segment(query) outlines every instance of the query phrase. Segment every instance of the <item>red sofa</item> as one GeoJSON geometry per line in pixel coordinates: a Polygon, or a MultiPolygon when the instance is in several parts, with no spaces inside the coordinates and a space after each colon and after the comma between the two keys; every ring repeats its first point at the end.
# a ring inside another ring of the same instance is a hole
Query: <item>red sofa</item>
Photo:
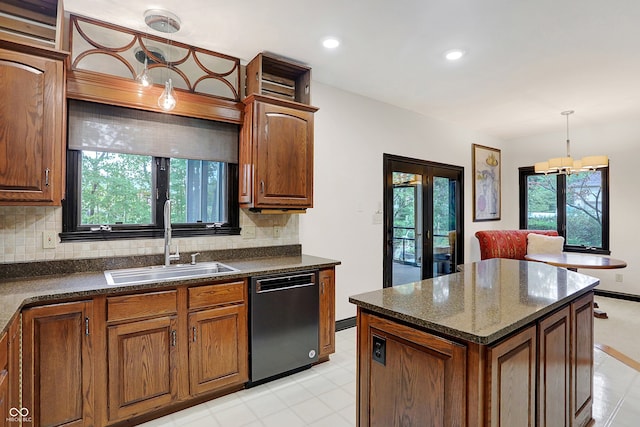
{"type": "Polygon", "coordinates": [[[474,234],[478,239],[479,243],[481,259],[500,258],[506,258],[523,260],[527,250],[527,235],[533,233],[554,236],[558,236],[557,231],[553,230],[486,230],[482,231],[478,231],[474,234]]]}

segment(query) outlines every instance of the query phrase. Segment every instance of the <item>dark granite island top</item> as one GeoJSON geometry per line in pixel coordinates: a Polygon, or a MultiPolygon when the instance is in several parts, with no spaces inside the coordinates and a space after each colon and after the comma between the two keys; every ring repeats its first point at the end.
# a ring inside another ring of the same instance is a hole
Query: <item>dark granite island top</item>
{"type": "Polygon", "coordinates": [[[464,271],[435,278],[352,296],[348,300],[363,309],[452,337],[483,345],[491,344],[588,292],[599,284],[599,280],[593,277],[540,263],[507,259],[490,259],[464,265],[464,271]]]}

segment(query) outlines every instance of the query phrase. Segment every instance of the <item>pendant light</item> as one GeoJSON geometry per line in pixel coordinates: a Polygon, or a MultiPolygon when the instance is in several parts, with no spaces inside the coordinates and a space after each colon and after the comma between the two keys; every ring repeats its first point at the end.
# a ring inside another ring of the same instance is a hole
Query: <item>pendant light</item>
{"type": "Polygon", "coordinates": [[[158,99],[158,106],[165,111],[170,111],[174,109],[176,105],[177,101],[174,92],[171,77],[165,83],[165,87],[162,93],[158,99]]]}
{"type": "Polygon", "coordinates": [[[151,86],[153,83],[152,77],[150,75],[148,69],[148,57],[145,53],[144,62],[144,67],[142,71],[137,75],[136,80],[140,85],[144,88],[151,86]]]}
{"type": "Polygon", "coordinates": [[[575,112],[572,110],[560,112],[566,117],[567,136],[566,143],[566,156],[551,158],[547,161],[539,162],[535,163],[534,168],[536,173],[542,173],[547,174],[552,173],[567,174],[598,169],[596,168],[608,167],[608,157],[603,155],[583,157],[581,160],[573,160],[570,154],[569,121],[569,116],[575,112]]]}
{"type": "MultiPolygon", "coordinates": [[[[180,19],[174,14],[168,11],[159,9],[151,9],[146,11],[144,15],[146,24],[151,28],[157,31],[169,34],[175,33],[180,30],[180,19]]],[[[171,40],[169,37],[168,44],[168,50],[165,63],[167,67],[167,78],[164,89],[159,98],[157,103],[160,108],[165,111],[170,111],[174,109],[177,103],[177,100],[173,86],[172,79],[168,76],[171,69],[171,40]]]]}

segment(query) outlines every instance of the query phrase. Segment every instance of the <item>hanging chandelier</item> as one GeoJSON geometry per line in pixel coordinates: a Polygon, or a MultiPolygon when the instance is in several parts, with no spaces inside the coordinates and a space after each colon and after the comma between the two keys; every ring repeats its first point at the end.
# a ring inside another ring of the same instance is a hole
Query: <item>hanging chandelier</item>
{"type": "Polygon", "coordinates": [[[604,155],[588,156],[584,157],[580,160],[573,160],[570,154],[569,123],[569,116],[575,112],[572,110],[560,112],[566,117],[567,127],[566,152],[567,151],[566,157],[559,157],[551,158],[547,161],[535,163],[534,168],[536,173],[552,174],[568,174],[598,169],[604,167],[608,167],[608,157],[604,155]]]}

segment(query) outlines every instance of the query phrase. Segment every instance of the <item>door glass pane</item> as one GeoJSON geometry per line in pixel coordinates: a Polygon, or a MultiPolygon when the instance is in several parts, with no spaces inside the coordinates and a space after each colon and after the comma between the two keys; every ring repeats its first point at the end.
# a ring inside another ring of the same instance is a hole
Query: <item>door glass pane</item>
{"type": "Polygon", "coordinates": [[[566,202],[566,245],[593,247],[602,247],[602,176],[600,171],[591,171],[567,175],[566,202]]]}
{"type": "Polygon", "coordinates": [[[455,272],[456,261],[455,256],[456,226],[456,214],[455,210],[456,192],[456,180],[443,177],[439,177],[435,176],[433,181],[433,237],[432,241],[433,249],[433,275],[434,277],[455,272]]]}
{"type": "Polygon", "coordinates": [[[422,276],[422,199],[422,175],[398,172],[393,172],[393,250],[392,273],[392,286],[421,280],[422,276]]]}
{"type": "Polygon", "coordinates": [[[557,179],[555,175],[529,175],[527,178],[527,229],[538,230],[557,230],[557,179]]]}
{"type": "Polygon", "coordinates": [[[152,223],[152,204],[154,200],[152,196],[152,156],[145,156],[104,152],[82,151],[81,165],[80,212],[80,225],[121,224],[137,224],[146,225],[152,223]]]}

